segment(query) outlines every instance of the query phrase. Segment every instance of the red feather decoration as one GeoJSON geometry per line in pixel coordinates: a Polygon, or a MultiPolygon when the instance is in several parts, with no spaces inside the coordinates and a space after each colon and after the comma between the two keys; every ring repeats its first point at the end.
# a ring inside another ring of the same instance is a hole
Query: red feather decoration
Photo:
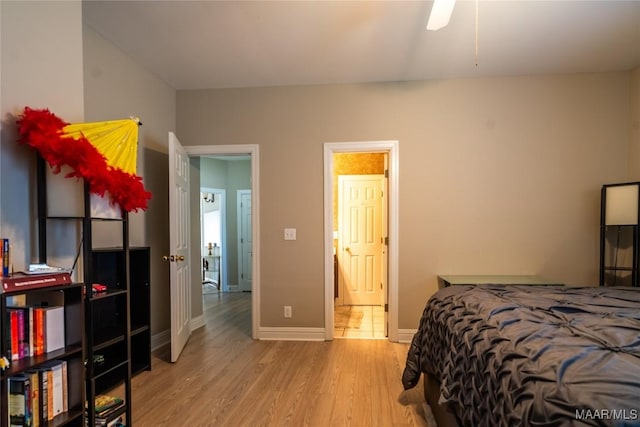
{"type": "Polygon", "coordinates": [[[69,166],[72,171],[65,176],[69,178],[80,178],[88,182],[91,193],[103,196],[108,193],[113,205],[117,205],[126,211],[146,210],[148,201],[151,197],[151,193],[145,190],[141,177],[126,172],[121,169],[109,166],[105,157],[84,137],[76,139],[65,135],[63,129],[68,124],[46,109],[38,110],[25,107],[23,114],[18,119],[19,142],[26,144],[36,149],[47,163],[52,167],[54,173],[59,173],[64,165],[69,166]]]}

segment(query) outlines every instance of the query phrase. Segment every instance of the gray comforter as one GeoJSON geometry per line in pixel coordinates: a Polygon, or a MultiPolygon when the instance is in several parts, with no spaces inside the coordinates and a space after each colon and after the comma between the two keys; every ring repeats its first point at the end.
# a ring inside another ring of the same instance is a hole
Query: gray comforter
{"type": "Polygon", "coordinates": [[[477,286],[454,286],[439,290],[428,302],[409,350],[402,380],[405,389],[415,387],[423,371],[434,375],[441,383],[441,403],[457,416],[461,424],[469,426],[491,426],[640,425],[640,290],[632,288],[577,288],[557,286],[524,286],[481,285],[477,286]]]}

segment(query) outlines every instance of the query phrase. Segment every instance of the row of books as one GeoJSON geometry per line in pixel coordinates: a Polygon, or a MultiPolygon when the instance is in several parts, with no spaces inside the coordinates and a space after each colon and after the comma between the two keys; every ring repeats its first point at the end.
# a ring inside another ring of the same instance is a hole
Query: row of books
{"type": "Polygon", "coordinates": [[[56,417],[68,411],[68,401],[67,362],[63,360],[53,360],[22,374],[13,376],[8,378],[9,399],[8,404],[8,420],[10,426],[31,427],[45,426],[56,417]]]}
{"type": "Polygon", "coordinates": [[[104,394],[95,396],[95,403],[94,407],[95,415],[95,427],[122,427],[126,424],[125,417],[125,402],[121,398],[113,396],[105,395],[104,394]]]}
{"type": "Polygon", "coordinates": [[[5,331],[7,347],[4,351],[6,357],[14,361],[51,352],[63,348],[65,344],[65,315],[63,306],[29,306],[19,307],[7,307],[6,313],[7,319],[5,331]]]}

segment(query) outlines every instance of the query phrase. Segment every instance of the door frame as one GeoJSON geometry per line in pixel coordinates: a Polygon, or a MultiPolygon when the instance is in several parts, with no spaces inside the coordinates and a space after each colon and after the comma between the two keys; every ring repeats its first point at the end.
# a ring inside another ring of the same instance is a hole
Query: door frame
{"type": "Polygon", "coordinates": [[[399,226],[399,141],[395,140],[388,141],[350,142],[326,142],[323,147],[324,157],[324,253],[325,299],[325,340],[333,340],[334,328],[334,290],[333,231],[334,227],[333,220],[334,181],[333,174],[333,153],[383,152],[388,154],[388,214],[387,218],[389,243],[388,248],[388,317],[389,323],[388,340],[398,342],[398,281],[399,226]]]}
{"type": "Polygon", "coordinates": [[[260,321],[260,243],[259,239],[260,233],[259,202],[260,198],[259,187],[259,146],[256,144],[240,144],[236,145],[201,145],[183,146],[189,156],[227,155],[249,155],[251,159],[251,180],[252,202],[252,236],[254,247],[252,264],[253,276],[252,291],[251,295],[252,303],[252,339],[260,339],[259,333],[260,321]]]}

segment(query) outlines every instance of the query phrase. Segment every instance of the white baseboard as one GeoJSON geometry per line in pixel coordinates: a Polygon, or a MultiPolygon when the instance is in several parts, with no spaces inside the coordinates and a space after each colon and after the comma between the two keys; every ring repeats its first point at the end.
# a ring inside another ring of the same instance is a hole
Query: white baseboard
{"type": "Polygon", "coordinates": [[[190,323],[191,325],[191,331],[193,331],[201,327],[204,327],[206,323],[204,315],[201,315],[195,318],[192,318],[190,323]]]}
{"type": "Polygon", "coordinates": [[[325,341],[325,332],[324,328],[286,327],[261,327],[259,330],[259,339],[264,340],[300,341],[325,341]]]}
{"type": "Polygon", "coordinates": [[[170,344],[170,330],[168,329],[152,336],[151,339],[151,350],[154,351],[160,348],[170,344]]]}
{"type": "MultiPolygon", "coordinates": [[[[170,333],[170,329],[166,330],[152,336],[151,339],[151,350],[154,351],[164,346],[169,345],[171,340],[170,333]]],[[[204,315],[202,315],[192,319],[190,323],[191,329],[193,331],[201,327],[205,326],[206,322],[205,321],[204,315]]]]}
{"type": "Polygon", "coordinates": [[[417,331],[417,329],[398,329],[398,342],[401,343],[411,343],[412,340],[414,335],[417,331]]]}
{"type": "MultiPolygon", "coordinates": [[[[325,341],[325,332],[324,328],[268,327],[261,327],[259,331],[259,340],[305,341],[325,341]]],[[[170,329],[151,336],[151,346],[152,352],[170,343],[170,329]]],[[[417,329],[398,329],[398,343],[410,343],[417,329]]],[[[205,325],[203,316],[199,316],[191,321],[192,331],[205,325]]]]}

